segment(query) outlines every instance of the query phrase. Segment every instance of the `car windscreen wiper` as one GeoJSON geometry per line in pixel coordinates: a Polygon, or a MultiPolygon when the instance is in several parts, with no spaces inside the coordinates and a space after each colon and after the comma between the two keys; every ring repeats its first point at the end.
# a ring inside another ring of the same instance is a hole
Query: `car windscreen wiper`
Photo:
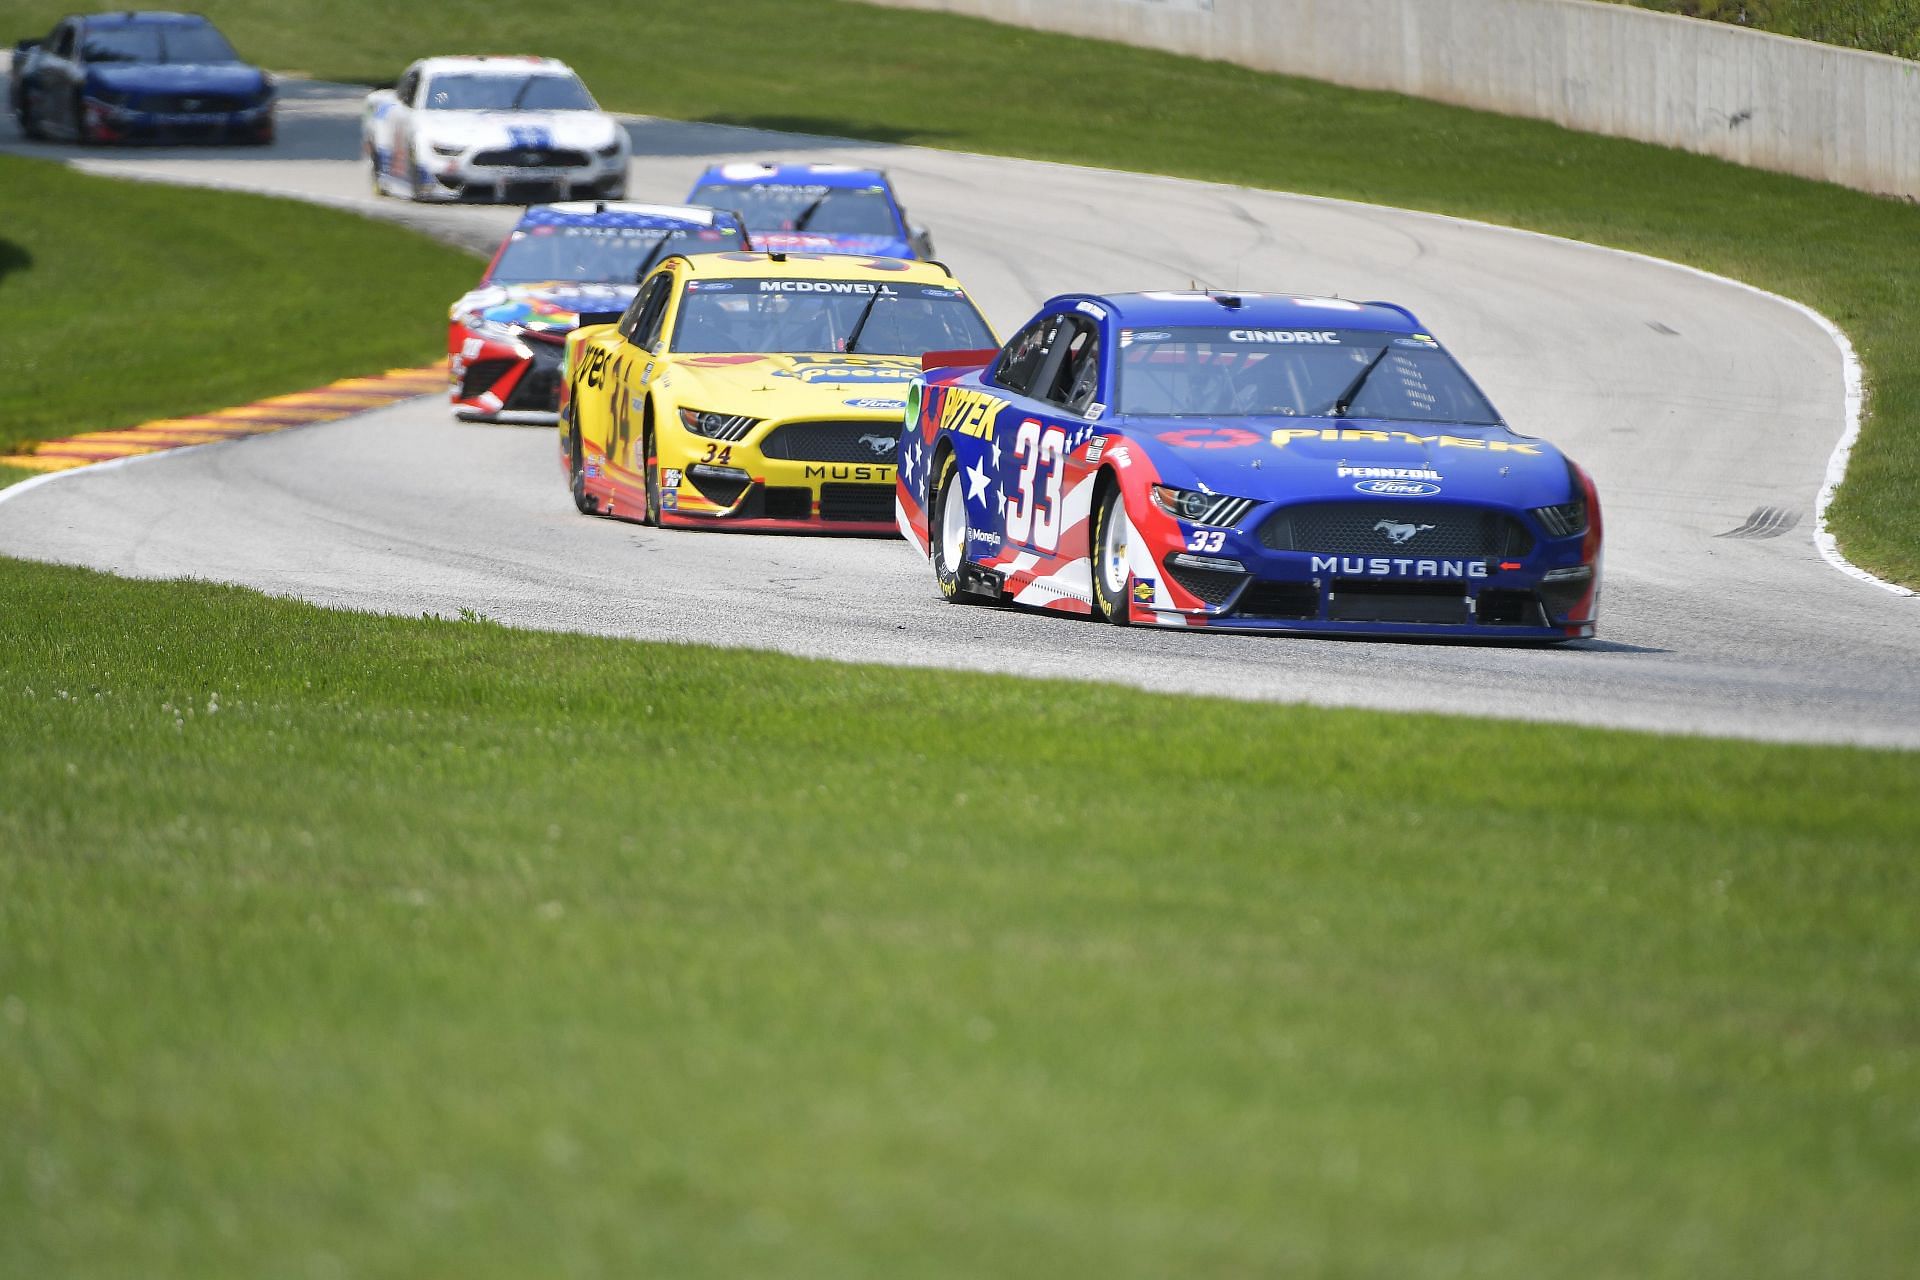
{"type": "Polygon", "coordinates": [[[851,353],[856,351],[858,341],[878,302],[884,297],[892,297],[892,294],[885,292],[886,286],[880,284],[873,295],[869,298],[848,337],[844,348],[844,352],[851,353]]]}
{"type": "Polygon", "coordinates": [[[508,110],[521,111],[524,99],[538,77],[528,76],[516,92],[508,110]]]}
{"type": "Polygon", "coordinates": [[[662,235],[633,274],[633,282],[637,284],[644,281],[647,274],[663,255],[666,247],[675,237],[671,231],[662,235]]]}
{"type": "Polygon", "coordinates": [[[831,196],[833,192],[828,192],[807,205],[795,218],[793,228],[796,232],[805,230],[812,219],[831,196]]]}
{"type": "Polygon", "coordinates": [[[1352,401],[1375,370],[1391,349],[1391,345],[1383,345],[1379,352],[1367,361],[1366,365],[1333,402],[1333,417],[1345,417],[1352,401]]]}

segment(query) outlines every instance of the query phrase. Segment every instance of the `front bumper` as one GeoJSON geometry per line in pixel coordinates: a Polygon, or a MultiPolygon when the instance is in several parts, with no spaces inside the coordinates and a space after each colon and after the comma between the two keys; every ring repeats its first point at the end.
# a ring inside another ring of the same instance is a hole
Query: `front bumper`
{"type": "Polygon", "coordinates": [[[1598,613],[1600,558],[1598,541],[1579,534],[1554,538],[1519,513],[1487,509],[1485,515],[1516,531],[1515,542],[1487,554],[1421,555],[1409,550],[1370,547],[1334,553],[1274,548],[1256,532],[1275,513],[1268,507],[1240,528],[1220,531],[1164,517],[1137,531],[1150,554],[1150,569],[1135,568],[1130,607],[1135,622],[1177,627],[1332,634],[1556,641],[1593,636],[1598,613]]]}
{"type": "Polygon", "coordinates": [[[219,142],[264,143],[273,141],[275,128],[273,101],[236,110],[198,111],[151,111],[89,98],[82,101],[86,133],[94,140],[104,142],[219,142]]]}
{"type": "Polygon", "coordinates": [[[590,152],[584,165],[493,165],[476,163],[471,152],[454,158],[430,153],[418,157],[414,185],[418,199],[456,203],[496,203],[523,204],[546,203],[583,198],[621,198],[627,186],[628,158],[623,154],[609,159],[590,152]]]}
{"type": "Polygon", "coordinates": [[[449,401],[458,414],[492,418],[506,413],[550,419],[558,411],[565,333],[547,334],[522,330],[514,340],[476,334],[456,322],[450,328],[449,353],[449,401]]]}
{"type": "Polygon", "coordinates": [[[787,420],[760,423],[740,442],[712,440],[678,428],[662,434],[660,459],[662,523],[692,527],[895,536],[894,497],[897,476],[891,458],[898,428],[894,419],[829,421],[787,420]],[[872,441],[882,437],[888,445],[878,452],[872,441]]]}

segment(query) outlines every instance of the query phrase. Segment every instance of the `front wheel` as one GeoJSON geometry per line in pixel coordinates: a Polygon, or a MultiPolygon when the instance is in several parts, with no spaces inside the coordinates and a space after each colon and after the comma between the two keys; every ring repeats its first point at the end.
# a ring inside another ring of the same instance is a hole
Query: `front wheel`
{"type": "Polygon", "coordinates": [[[981,598],[962,589],[959,574],[964,559],[968,530],[964,499],[961,488],[963,482],[956,454],[950,451],[944,454],[935,480],[928,527],[931,559],[937,583],[944,598],[953,603],[981,603],[981,598]]]}
{"type": "Polygon", "coordinates": [[[1096,506],[1091,534],[1093,592],[1098,615],[1112,624],[1123,626],[1130,624],[1130,527],[1119,485],[1107,483],[1096,506]]]}

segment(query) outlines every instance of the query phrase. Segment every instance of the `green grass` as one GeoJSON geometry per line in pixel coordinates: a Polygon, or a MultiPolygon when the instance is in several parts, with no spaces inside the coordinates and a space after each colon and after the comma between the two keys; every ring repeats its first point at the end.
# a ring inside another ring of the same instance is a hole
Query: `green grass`
{"type": "Polygon", "coordinates": [[[1920,58],[1920,0],[1613,0],[1646,8],[1723,22],[1764,31],[1909,58],[1920,58]]]}
{"type": "MultiPolygon", "coordinates": [[[[34,441],[233,405],[351,375],[425,363],[435,355],[446,306],[478,275],[473,257],[407,230],[288,200],[124,182],[88,176],[45,161],[0,156],[0,288],[10,318],[5,377],[0,379],[0,454],[14,453],[34,441]]],[[[0,484],[31,474],[0,467],[0,484]]]]}
{"type": "Polygon", "coordinates": [[[1912,811],[1920,757],[1167,698],[1110,688],[895,670],[330,612],[204,583],[146,584],[0,560],[0,1274],[187,1276],[1171,1276],[1905,1276],[1920,1248],[1920,957],[1912,811]]]}

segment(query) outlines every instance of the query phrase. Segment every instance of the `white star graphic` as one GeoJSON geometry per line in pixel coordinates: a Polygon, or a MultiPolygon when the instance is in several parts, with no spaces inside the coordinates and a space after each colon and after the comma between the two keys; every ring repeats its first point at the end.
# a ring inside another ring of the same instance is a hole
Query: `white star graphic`
{"type": "Polygon", "coordinates": [[[1004,517],[1006,509],[1007,500],[1004,488],[997,490],[998,510],[999,514],[1004,517]]]}
{"type": "Polygon", "coordinates": [[[983,499],[991,478],[977,460],[965,473],[968,486],[967,497],[968,501],[977,501],[983,499]]]}
{"type": "Polygon", "coordinates": [[[992,457],[994,469],[998,471],[1001,465],[1001,450],[997,438],[991,442],[992,457]]]}

